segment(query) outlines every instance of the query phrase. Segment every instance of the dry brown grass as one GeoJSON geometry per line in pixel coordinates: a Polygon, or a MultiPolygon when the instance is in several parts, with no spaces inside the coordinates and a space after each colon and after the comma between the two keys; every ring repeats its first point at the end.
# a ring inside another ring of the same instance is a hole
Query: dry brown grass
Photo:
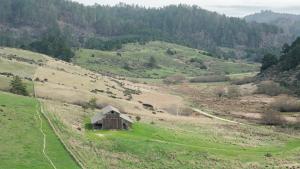
{"type": "Polygon", "coordinates": [[[155,108],[162,109],[173,104],[182,105],[184,101],[180,97],[168,93],[161,88],[157,92],[158,87],[142,84],[137,84],[121,79],[121,80],[110,77],[103,76],[65,62],[57,61],[50,58],[44,67],[39,67],[34,78],[45,79],[45,78],[49,80],[43,82],[37,81],[35,82],[36,86],[37,96],[41,98],[45,98],[54,100],[58,100],[69,103],[80,105],[86,104],[90,99],[94,97],[98,100],[97,107],[101,107],[108,104],[112,105],[121,109],[125,112],[136,111],[133,107],[139,107],[143,106],[138,101],[149,104],[154,105],[155,108]],[[142,92],[131,94],[133,99],[129,100],[126,93],[127,90],[138,91],[142,92]]]}
{"type": "Polygon", "coordinates": [[[224,87],[220,87],[216,88],[214,92],[216,96],[220,98],[220,97],[224,97],[226,95],[226,91],[224,87]]]}
{"type": "Polygon", "coordinates": [[[184,116],[194,116],[199,113],[197,113],[192,109],[188,107],[181,107],[177,105],[173,105],[169,107],[164,109],[165,110],[169,113],[173,115],[184,116]]]}
{"type": "Polygon", "coordinates": [[[242,85],[254,82],[255,78],[253,77],[246,77],[244,78],[231,81],[231,84],[238,85],[242,85]]]}
{"type": "Polygon", "coordinates": [[[192,83],[201,83],[216,82],[223,82],[228,81],[231,79],[227,76],[223,75],[215,75],[211,76],[201,76],[193,78],[189,81],[192,83]]]}
{"type": "Polygon", "coordinates": [[[234,86],[232,85],[228,87],[227,91],[227,95],[225,95],[229,98],[235,98],[241,96],[241,94],[240,90],[238,86],[234,86]]]}
{"type": "Polygon", "coordinates": [[[168,85],[173,84],[178,84],[184,82],[186,80],[185,76],[181,75],[172,75],[174,76],[170,76],[164,79],[163,82],[168,85]]]}

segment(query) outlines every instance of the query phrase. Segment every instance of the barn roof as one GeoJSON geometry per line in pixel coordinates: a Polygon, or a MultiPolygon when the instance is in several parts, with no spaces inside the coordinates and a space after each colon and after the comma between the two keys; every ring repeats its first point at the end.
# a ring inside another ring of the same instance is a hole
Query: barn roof
{"type": "Polygon", "coordinates": [[[101,111],[91,118],[91,123],[93,124],[100,120],[102,120],[105,116],[106,114],[112,111],[115,111],[113,112],[119,113],[121,118],[128,121],[129,122],[133,123],[133,122],[127,115],[120,113],[120,111],[116,108],[112,106],[109,105],[109,106],[104,107],[101,111]]]}
{"type": "Polygon", "coordinates": [[[112,111],[116,112],[120,114],[121,114],[119,110],[116,108],[110,105],[109,105],[105,107],[100,111],[105,114],[112,111]]]}

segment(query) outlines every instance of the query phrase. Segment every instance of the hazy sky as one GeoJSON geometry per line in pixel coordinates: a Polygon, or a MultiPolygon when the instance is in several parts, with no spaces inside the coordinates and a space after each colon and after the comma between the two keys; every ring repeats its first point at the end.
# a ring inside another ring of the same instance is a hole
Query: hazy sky
{"type": "Polygon", "coordinates": [[[123,2],[129,4],[137,4],[141,6],[152,7],[160,7],[172,4],[178,4],[183,3],[181,4],[197,5],[205,9],[206,9],[231,16],[238,16],[240,17],[263,10],[272,10],[277,12],[288,13],[300,14],[300,0],[72,0],[88,5],[92,5],[96,3],[101,4],[110,5],[114,5],[123,2]]]}

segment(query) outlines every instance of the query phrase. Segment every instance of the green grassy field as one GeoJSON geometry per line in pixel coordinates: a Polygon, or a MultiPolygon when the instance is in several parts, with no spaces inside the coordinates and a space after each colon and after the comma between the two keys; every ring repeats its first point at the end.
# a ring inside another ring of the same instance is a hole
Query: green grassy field
{"type": "MultiPolygon", "coordinates": [[[[39,106],[37,101],[33,98],[18,96],[6,93],[0,92],[0,121],[1,125],[0,132],[0,168],[7,169],[42,169],[53,168],[44,156],[42,152],[43,146],[43,136],[40,130],[40,122],[36,112],[36,110],[39,106]]],[[[43,123],[42,128],[46,135],[46,152],[57,168],[64,169],[79,168],[60,142],[44,118],[41,119],[43,123]]]]}
{"type": "Polygon", "coordinates": [[[278,145],[270,145],[253,147],[249,146],[243,146],[227,143],[219,138],[215,140],[211,140],[211,136],[207,136],[203,135],[175,130],[167,129],[161,126],[140,123],[136,123],[131,131],[113,131],[91,132],[88,133],[89,138],[97,143],[102,149],[123,154],[127,154],[137,158],[139,162],[129,161],[125,160],[121,161],[122,165],[129,168],[173,168],[176,166],[180,168],[205,168],[209,167],[218,168],[247,168],[251,166],[246,164],[257,164],[258,168],[264,168],[261,166],[277,166],[273,159],[279,159],[284,160],[290,157],[296,156],[300,149],[300,139],[287,139],[285,143],[278,145]],[[267,154],[272,154],[270,158],[266,157],[267,154]],[[103,137],[98,137],[100,133],[103,137]]]}
{"type": "Polygon", "coordinates": [[[118,51],[104,51],[84,49],[80,49],[76,51],[76,55],[73,62],[88,69],[102,73],[106,72],[129,77],[150,78],[163,78],[169,75],[176,74],[183,74],[187,76],[196,76],[208,74],[223,74],[240,73],[257,71],[260,65],[256,64],[236,63],[214,58],[206,55],[202,51],[178,45],[156,41],[154,42],[150,42],[144,45],[136,44],[128,44],[118,51]],[[150,68],[146,66],[148,64],[151,57],[154,57],[157,63],[157,67],[150,68]],[[168,48],[175,53],[176,50],[176,54],[171,55],[167,53],[168,48]],[[205,64],[206,68],[201,67],[205,64]],[[190,61],[194,59],[194,63],[190,61]]]}

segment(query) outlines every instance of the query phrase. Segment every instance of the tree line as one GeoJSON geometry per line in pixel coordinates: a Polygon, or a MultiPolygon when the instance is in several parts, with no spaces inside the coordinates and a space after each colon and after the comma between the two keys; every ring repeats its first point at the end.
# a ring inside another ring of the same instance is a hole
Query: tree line
{"type": "MultiPolygon", "coordinates": [[[[0,32],[0,45],[13,46],[18,46],[22,45],[27,46],[35,41],[46,41],[45,33],[58,26],[62,35],[68,35],[64,37],[67,44],[73,47],[82,47],[105,50],[112,50],[121,48],[122,44],[135,42],[144,43],[151,40],[160,40],[175,43],[216,53],[219,47],[237,48],[244,47],[253,49],[263,47],[267,43],[263,37],[274,36],[281,31],[276,27],[265,24],[250,23],[238,18],[229,17],[205,10],[197,6],[177,5],[172,5],[161,8],[146,8],[132,5],[120,4],[112,7],[99,5],[87,6],[74,2],[66,0],[2,0],[0,3],[0,24],[4,25],[0,32]]],[[[65,47],[60,44],[59,46],[65,47]]]]}

